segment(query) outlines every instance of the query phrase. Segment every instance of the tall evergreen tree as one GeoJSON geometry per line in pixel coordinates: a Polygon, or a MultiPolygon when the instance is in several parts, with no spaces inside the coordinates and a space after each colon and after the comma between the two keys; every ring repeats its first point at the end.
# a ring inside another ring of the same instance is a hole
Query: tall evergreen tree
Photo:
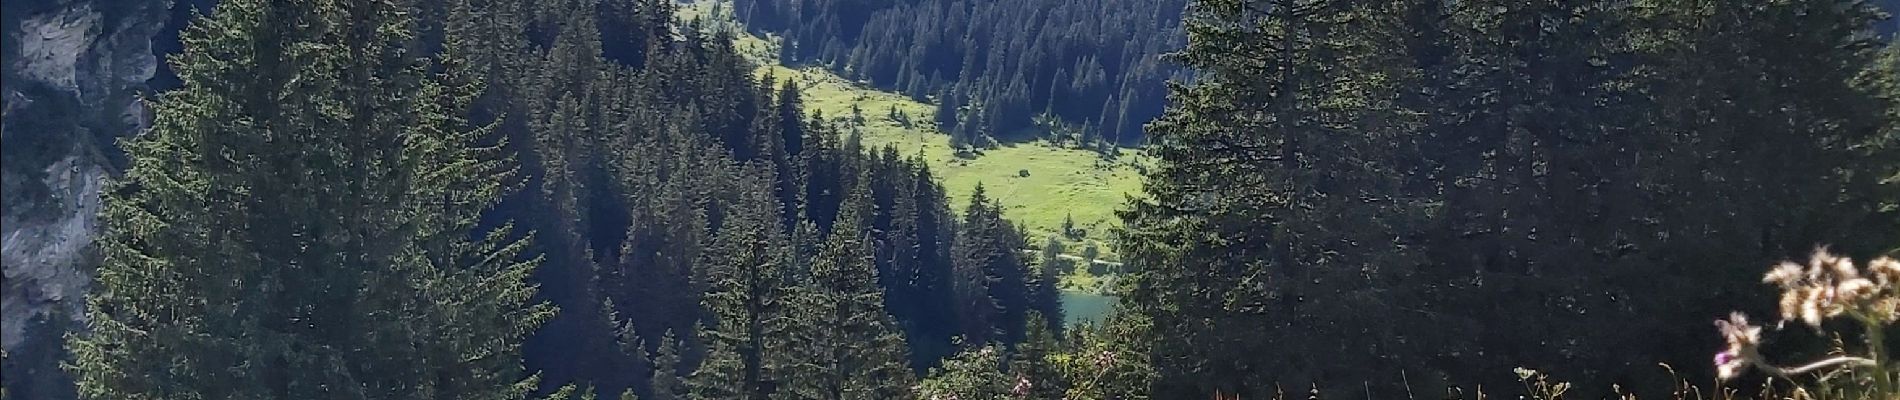
{"type": "Polygon", "coordinates": [[[1402,151],[1418,124],[1415,113],[1398,103],[1402,89],[1418,75],[1409,71],[1400,19],[1408,4],[1386,2],[1201,0],[1190,6],[1188,47],[1175,57],[1198,74],[1194,82],[1173,88],[1169,111],[1150,126],[1151,152],[1162,160],[1147,173],[1146,199],[1133,201],[1125,212],[1120,254],[1139,271],[1125,306],[1153,323],[1155,371],[1161,373],[1155,391],[1201,397],[1217,391],[1247,397],[1271,397],[1274,382],[1314,382],[1319,377],[1396,365],[1386,347],[1418,342],[1389,318],[1418,315],[1403,311],[1396,283],[1411,273],[1403,236],[1417,205],[1397,192],[1402,151]],[[1270,362],[1250,355],[1264,352],[1278,354],[1270,362]]]}
{"type": "Polygon", "coordinates": [[[81,397],[92,399],[163,398],[241,398],[278,399],[344,397],[379,399],[448,398],[520,399],[533,385],[520,368],[520,338],[553,313],[548,306],[529,302],[535,289],[525,281],[536,262],[521,259],[527,242],[504,229],[477,230],[477,217],[507,191],[501,179],[514,171],[509,159],[483,144],[492,130],[468,127],[462,115],[481,88],[481,74],[467,63],[472,51],[462,37],[449,40],[438,73],[415,50],[409,9],[395,2],[289,3],[233,0],[195,22],[184,33],[185,52],[172,60],[184,86],[157,100],[154,129],[125,143],[132,166],[108,194],[97,291],[89,297],[91,333],[71,338],[81,397]]]}
{"type": "Polygon", "coordinates": [[[533,3],[533,17],[527,31],[532,48],[518,77],[528,84],[516,101],[529,143],[528,158],[537,162],[527,165],[531,195],[516,205],[524,221],[532,222],[548,264],[536,272],[536,280],[546,286],[546,299],[564,310],[529,342],[529,364],[548,373],[550,387],[580,380],[590,389],[616,393],[634,380],[619,371],[638,361],[639,356],[621,353],[616,340],[618,325],[606,317],[618,310],[603,309],[602,265],[616,261],[625,238],[624,213],[627,208],[612,191],[613,180],[608,175],[610,140],[617,131],[605,112],[616,106],[616,84],[610,64],[603,59],[597,0],[565,0],[533,3]]]}
{"type": "Polygon", "coordinates": [[[932,399],[960,399],[999,400],[1013,397],[1011,391],[1015,380],[1009,378],[1003,371],[1003,352],[995,345],[984,345],[967,349],[953,357],[944,361],[941,367],[931,369],[930,373],[919,385],[920,397],[932,399]]]}
{"type": "Polygon", "coordinates": [[[900,278],[906,285],[887,300],[893,301],[892,311],[905,327],[906,337],[912,348],[914,369],[921,370],[954,353],[952,340],[962,332],[959,324],[952,252],[955,239],[955,225],[944,190],[923,159],[908,160],[904,173],[908,186],[899,192],[915,210],[914,219],[899,220],[910,222],[903,231],[915,237],[913,244],[893,244],[901,249],[914,250],[914,264],[906,269],[908,274],[900,278]]]}
{"type": "Polygon", "coordinates": [[[804,141],[806,137],[805,120],[799,86],[795,79],[787,79],[778,92],[777,114],[783,145],[787,154],[795,155],[804,154],[804,141]]]}
{"type": "Polygon", "coordinates": [[[1013,343],[1021,338],[1024,319],[1030,305],[1027,268],[1022,261],[1020,252],[1026,246],[1013,224],[1003,218],[1000,205],[990,198],[980,183],[973,192],[956,237],[956,246],[953,250],[954,284],[966,343],[983,343],[992,342],[1013,343]]]}
{"type": "Polygon", "coordinates": [[[683,360],[680,351],[680,341],[671,331],[667,331],[651,362],[654,368],[649,381],[652,395],[647,398],[654,400],[686,400],[691,393],[690,389],[680,375],[683,360]]]}
{"type": "Polygon", "coordinates": [[[952,260],[953,270],[950,280],[956,302],[954,308],[964,343],[987,343],[997,340],[997,320],[1003,306],[990,293],[990,287],[994,285],[989,272],[996,256],[988,241],[979,244],[978,240],[994,230],[993,226],[982,224],[991,221],[986,218],[989,201],[984,187],[979,183],[974,189],[962,223],[957,232],[952,260]]]}
{"type": "MultiPolygon", "coordinates": [[[[1882,190],[1875,198],[1884,199],[1879,209],[1885,210],[1884,222],[1876,223],[1891,226],[1900,226],[1900,41],[1890,41],[1879,60],[1864,72],[1858,81],[1858,86],[1874,94],[1886,103],[1886,112],[1882,114],[1884,121],[1884,133],[1874,136],[1865,147],[1871,156],[1867,160],[1890,160],[1883,164],[1876,161],[1870,161],[1875,171],[1872,177],[1884,183],[1882,190]]],[[[1900,251],[1900,244],[1895,244],[1888,252],[1900,251]]],[[[1900,14],[1900,5],[1895,5],[1891,11],[1900,14]]]]}
{"type": "Polygon", "coordinates": [[[768,364],[780,359],[774,353],[785,349],[774,342],[786,336],[788,299],[793,258],[784,231],[780,228],[779,205],[770,188],[775,180],[769,168],[755,162],[746,168],[748,174],[740,183],[744,190],[725,218],[705,254],[703,278],[707,285],[705,305],[713,322],[703,333],[710,355],[692,379],[700,399],[766,399],[775,391],[782,373],[768,364]]]}
{"type": "Polygon", "coordinates": [[[708,340],[707,354],[688,380],[691,391],[690,399],[701,400],[756,398],[767,398],[753,392],[743,377],[747,368],[741,354],[730,341],[708,340]]]}
{"type": "Polygon", "coordinates": [[[1064,319],[1061,301],[1060,278],[1074,270],[1071,264],[1062,257],[1062,244],[1052,235],[1044,244],[1038,261],[1028,281],[1029,289],[1028,295],[1032,316],[1028,318],[1032,325],[1038,323],[1054,332],[1059,332],[1064,319]],[[1043,321],[1032,321],[1036,319],[1043,321]]]}
{"type": "MultiPolygon", "coordinates": [[[[949,91],[943,91],[938,94],[935,99],[935,107],[934,117],[939,131],[955,135],[955,132],[959,132],[957,125],[960,103],[957,98],[949,91]]],[[[953,139],[953,143],[958,142],[953,139]]]]}
{"type": "Polygon", "coordinates": [[[800,185],[803,189],[798,203],[801,208],[802,217],[817,225],[821,231],[829,232],[832,228],[847,190],[853,186],[851,181],[858,178],[854,175],[847,175],[849,165],[857,155],[842,151],[835,142],[837,132],[825,121],[822,114],[813,114],[800,130],[804,133],[802,154],[798,154],[799,160],[800,185]]]}
{"type": "Polygon", "coordinates": [[[1057,400],[1064,399],[1070,385],[1056,368],[1054,357],[1063,350],[1058,340],[1059,334],[1048,318],[1036,311],[1031,311],[1026,323],[1024,340],[1016,346],[1009,362],[1009,368],[1015,386],[1012,391],[1018,394],[1018,398],[1057,400]]]}
{"type": "Polygon", "coordinates": [[[785,378],[776,399],[893,399],[910,397],[911,373],[907,368],[908,356],[904,340],[893,319],[885,310],[882,289],[878,287],[878,272],[873,260],[869,229],[873,211],[868,184],[859,184],[847,197],[837,222],[813,264],[810,278],[794,302],[798,304],[794,319],[799,326],[784,343],[785,378]]]}
{"type": "Polygon", "coordinates": [[[1661,358],[1680,365],[1700,356],[1670,344],[1694,339],[1667,327],[1697,323],[1711,304],[1743,301],[1728,294],[1757,283],[1731,266],[1770,262],[1825,241],[1864,252],[1891,246],[1892,218],[1881,218],[1879,183],[1892,157],[1877,145],[1892,102],[1867,89],[1867,66],[1876,59],[1871,10],[1864,3],[1823,0],[1757,3],[1642,1],[1392,3],[1205,0],[1190,7],[1188,48],[1177,58],[1199,75],[1173,92],[1172,107],[1152,128],[1146,198],[1129,204],[1119,253],[1137,272],[1124,306],[1147,326],[1155,371],[1154,393],[1266,395],[1270,387],[1247,383],[1398,375],[1397,368],[1427,368],[1421,376],[1472,376],[1522,363],[1571,366],[1583,375],[1613,380],[1614,372],[1661,358]],[[1279,354],[1270,366],[1237,355],[1267,351],[1279,354]],[[1430,331],[1392,330],[1390,326],[1437,326],[1430,331]],[[1879,221],[1837,227],[1821,221],[1879,221]],[[1525,292],[1556,300],[1522,302],[1525,292]],[[1603,352],[1601,348],[1670,350],[1603,352]],[[1508,334],[1481,328],[1512,325],[1508,334]]]}
{"type": "MultiPolygon", "coordinates": [[[[620,259],[602,270],[602,287],[640,337],[651,344],[668,332],[687,332],[701,321],[704,284],[696,274],[712,236],[711,227],[736,179],[737,170],[715,144],[698,131],[687,128],[699,122],[683,117],[664,122],[667,126],[654,134],[638,136],[622,155],[616,168],[629,213],[624,243],[620,246],[620,259]]],[[[683,340],[696,340],[696,335],[688,334],[683,340]]]]}

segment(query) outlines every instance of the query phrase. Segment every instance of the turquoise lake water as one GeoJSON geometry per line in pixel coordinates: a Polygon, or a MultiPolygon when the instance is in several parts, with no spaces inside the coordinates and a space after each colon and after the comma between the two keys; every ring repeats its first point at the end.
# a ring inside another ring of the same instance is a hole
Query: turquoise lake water
{"type": "Polygon", "coordinates": [[[1102,295],[1079,291],[1063,290],[1061,296],[1063,311],[1066,324],[1072,326],[1082,322],[1099,322],[1105,315],[1113,310],[1116,301],[1115,297],[1102,295]]]}

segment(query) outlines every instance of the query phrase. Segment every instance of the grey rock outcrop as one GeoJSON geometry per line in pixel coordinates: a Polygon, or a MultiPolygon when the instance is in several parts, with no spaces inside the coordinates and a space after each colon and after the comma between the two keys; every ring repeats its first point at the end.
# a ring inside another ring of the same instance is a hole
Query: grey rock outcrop
{"type": "Polygon", "coordinates": [[[21,0],[0,4],[0,105],[0,233],[0,344],[9,353],[4,377],[11,396],[18,398],[57,398],[62,390],[51,388],[63,379],[56,366],[60,334],[83,323],[83,296],[98,258],[90,239],[97,233],[100,189],[115,170],[113,141],[147,127],[149,117],[140,99],[150,91],[147,85],[160,64],[151,44],[165,27],[169,0],[21,0]]]}

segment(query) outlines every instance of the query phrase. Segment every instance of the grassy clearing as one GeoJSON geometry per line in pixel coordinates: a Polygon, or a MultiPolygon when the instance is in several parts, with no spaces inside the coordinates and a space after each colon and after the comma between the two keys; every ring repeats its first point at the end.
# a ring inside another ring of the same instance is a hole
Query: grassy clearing
{"type": "MultiPolygon", "coordinates": [[[[1076,227],[1088,231],[1082,242],[1067,243],[1068,253],[1080,255],[1087,241],[1097,244],[1105,261],[1117,258],[1103,241],[1119,221],[1113,213],[1131,196],[1140,193],[1141,176],[1135,166],[1146,161],[1139,149],[1125,149],[1117,160],[1106,160],[1091,151],[1053,146],[1041,141],[1009,144],[982,151],[973,158],[959,158],[949,144],[948,136],[938,133],[933,125],[935,106],[903,95],[879,90],[862,83],[849,81],[821,67],[789,67],[776,63],[776,39],[746,34],[724,11],[714,12],[715,2],[701,1],[682,6],[682,18],[700,18],[709,29],[726,29],[735,32],[735,46],[760,65],[757,75],[798,82],[807,112],[818,113],[842,127],[851,127],[851,110],[854,104],[862,110],[865,121],[859,128],[868,147],[895,146],[902,155],[923,157],[945,186],[955,207],[960,211],[979,182],[1005,206],[1006,217],[1025,226],[1031,245],[1039,245],[1048,237],[1059,233],[1066,218],[1072,217],[1076,227]],[[889,117],[893,108],[908,116],[910,125],[889,117]]],[[[1082,271],[1064,285],[1086,289],[1096,287],[1097,279],[1082,271]]]]}
{"type": "MultiPolygon", "coordinates": [[[[807,109],[845,127],[851,126],[851,108],[855,104],[863,111],[865,122],[861,129],[866,144],[874,148],[894,145],[902,155],[921,155],[943,181],[955,207],[961,208],[979,183],[1005,206],[1007,217],[1024,225],[1035,243],[1059,232],[1065,219],[1072,217],[1077,228],[1087,230],[1090,237],[1100,239],[1118,222],[1113,213],[1131,195],[1140,192],[1140,175],[1133,165],[1143,159],[1138,150],[1125,151],[1118,160],[1108,161],[1089,150],[1055,147],[1042,142],[1012,143],[981,151],[974,158],[959,158],[949,143],[947,136],[936,132],[930,121],[934,121],[934,106],[897,94],[877,91],[843,79],[819,67],[794,68],[776,65],[761,68],[760,76],[768,74],[780,80],[798,80],[807,109]],[[910,126],[889,117],[892,107],[909,116],[910,126]]],[[[1079,255],[1081,244],[1070,246],[1079,255]]]]}

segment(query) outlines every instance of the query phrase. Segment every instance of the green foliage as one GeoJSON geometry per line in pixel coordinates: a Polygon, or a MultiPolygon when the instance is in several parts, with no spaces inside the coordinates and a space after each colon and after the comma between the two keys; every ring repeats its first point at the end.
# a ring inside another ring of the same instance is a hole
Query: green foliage
{"type": "Polygon", "coordinates": [[[582,387],[577,385],[566,385],[548,396],[547,400],[596,400],[597,396],[594,388],[590,386],[586,387],[582,387]]]}
{"type": "Polygon", "coordinates": [[[702,334],[711,354],[694,378],[694,384],[702,398],[765,399],[772,393],[769,383],[785,372],[766,364],[783,360],[774,353],[786,349],[779,341],[789,340],[787,329],[793,273],[790,244],[780,228],[779,204],[770,190],[773,174],[756,163],[742,183],[747,189],[733,207],[705,253],[703,278],[707,285],[704,307],[709,311],[711,324],[702,334]]]}
{"type": "Polygon", "coordinates": [[[1002,369],[1003,351],[993,344],[968,349],[952,358],[945,360],[941,367],[933,368],[919,386],[921,398],[936,399],[997,400],[1010,398],[1010,387],[1015,381],[1007,376],[1002,369]]]}
{"type": "MultiPolygon", "coordinates": [[[[862,130],[866,147],[875,149],[893,145],[903,157],[917,156],[933,168],[933,175],[940,178],[954,207],[960,209],[977,183],[988,185],[994,192],[1008,194],[997,198],[1010,213],[1011,219],[1038,236],[1057,233],[1064,218],[1072,216],[1079,227],[1095,226],[1105,228],[1119,224],[1113,212],[1127,196],[1140,194],[1139,168],[1148,161],[1140,150],[1122,149],[1123,156],[1107,162],[1092,151],[1034,143],[1021,143],[985,150],[982,156],[972,159],[959,154],[959,145],[948,135],[884,120],[872,120],[862,130]],[[1030,178],[1019,177],[1017,172],[1024,169],[1036,172],[1030,178]]],[[[808,110],[823,110],[827,115],[847,113],[852,103],[879,104],[897,108],[909,115],[928,116],[935,105],[916,101],[904,96],[858,85],[822,68],[791,68],[775,65],[760,66],[760,74],[782,80],[801,81],[801,98],[808,110]]]]}
{"type": "Polygon", "coordinates": [[[748,382],[743,377],[746,368],[739,352],[727,341],[709,341],[707,354],[689,380],[692,390],[691,399],[700,400],[758,398],[748,386],[748,382]]]}
{"type": "Polygon", "coordinates": [[[1151,326],[1140,314],[1126,313],[1113,313],[1100,325],[1088,324],[1071,328],[1063,350],[1049,355],[1048,361],[1059,376],[1057,380],[1067,385],[1063,399],[1083,400],[1140,399],[1163,397],[1161,393],[1152,393],[1151,385],[1157,376],[1151,360],[1147,358],[1152,348],[1151,326]]]}
{"type": "Polygon", "coordinates": [[[1145,316],[1157,329],[1155,369],[1163,375],[1156,392],[1207,394],[1216,390],[1252,397],[1267,396],[1272,381],[1305,382],[1311,377],[1353,371],[1360,374],[1386,374],[1377,366],[1390,365],[1388,348],[1412,336],[1393,328],[1409,324],[1396,319],[1414,315],[1398,308],[1416,287],[1397,284],[1410,273],[1400,227],[1418,212],[1416,201],[1399,197],[1400,155],[1416,126],[1417,114],[1397,102],[1407,76],[1400,37],[1387,34],[1404,10],[1397,3],[1336,1],[1308,4],[1277,2],[1264,13],[1249,2],[1213,0],[1197,2],[1189,19],[1189,44],[1178,60],[1201,72],[1196,83],[1175,88],[1173,107],[1151,126],[1150,154],[1161,157],[1145,185],[1149,199],[1131,202],[1123,215],[1127,229],[1121,233],[1122,259],[1143,269],[1127,309],[1145,316]],[[1360,338],[1372,343],[1309,345],[1316,338],[1360,338]],[[1255,367],[1263,353],[1274,353],[1272,372],[1255,367]],[[1334,188],[1352,188],[1350,196],[1337,195],[1334,188]],[[1227,23],[1258,18],[1258,24],[1227,23]]]}
{"type": "MultiPolygon", "coordinates": [[[[1175,57],[1198,75],[1173,89],[1171,108],[1151,125],[1146,198],[1129,202],[1118,252],[1137,272],[1123,307],[1152,325],[1156,392],[1195,398],[1217,393],[1270,397],[1275,382],[1319,381],[1322,391],[1394,393],[1398,384],[1356,387],[1354,381],[1384,382],[1408,372],[1425,387],[1444,386],[1447,378],[1506,384],[1486,373],[1520,364],[1566,366],[1595,381],[1635,364],[1700,362],[1704,355],[1665,344],[1694,339],[1680,327],[1700,323],[1711,303],[1757,281],[1733,268],[1836,238],[1853,238],[1841,247],[1860,254],[1893,247],[1892,162],[1892,100],[1879,67],[1872,9],[1860,2],[1812,1],[1761,2],[1643,1],[1520,2],[1510,1],[1413,2],[1201,0],[1188,9],[1189,46],[1175,57]],[[1814,221],[1870,221],[1838,226],[1814,221]]],[[[1608,385],[1588,380],[1574,389],[1586,395],[1608,385]]]]}
{"type": "Polygon", "coordinates": [[[537,290],[526,279],[538,263],[523,253],[529,243],[505,227],[476,231],[477,218],[509,189],[501,183],[513,173],[512,161],[492,146],[489,126],[469,127],[461,115],[481,88],[481,77],[462,62],[467,49],[451,44],[441,55],[439,72],[430,72],[429,60],[407,51],[414,48],[409,10],[398,4],[374,1],[311,4],[240,1],[222,2],[214,14],[194,21],[184,34],[185,52],[172,60],[184,86],[157,99],[153,130],[123,143],[132,165],[107,194],[96,292],[88,298],[91,332],[69,338],[81,397],[92,399],[199,398],[289,399],[340,396],[379,399],[440,398],[521,399],[536,382],[520,369],[520,340],[554,312],[529,300],[537,290]]]}
{"type": "Polygon", "coordinates": [[[909,2],[869,2],[846,0],[734,0],[734,8],[752,32],[778,34],[781,44],[777,64],[822,66],[854,81],[919,98],[934,96],[938,102],[937,125],[955,147],[972,146],[990,148],[997,139],[1007,142],[1041,135],[1019,133],[1040,125],[1038,119],[1060,119],[1070,125],[1090,125],[1084,146],[1136,143],[1141,134],[1139,126],[1158,112],[1164,103],[1163,83],[1178,71],[1157,56],[1180,46],[1182,0],[1127,0],[992,2],[961,0],[929,0],[909,2]]]}
{"type": "MultiPolygon", "coordinates": [[[[1029,271],[1021,256],[1021,249],[1026,248],[1025,240],[1013,223],[1003,219],[1001,207],[988,197],[980,183],[974,191],[959,228],[952,258],[954,276],[952,284],[958,302],[959,322],[968,335],[965,340],[978,343],[994,342],[1013,343],[1021,339],[1026,314],[1033,305],[1030,301],[1029,271]]],[[[1043,310],[1048,313],[1058,310],[1043,310]]]]}
{"type": "Polygon", "coordinates": [[[686,400],[691,393],[690,389],[680,374],[682,359],[680,352],[680,340],[669,330],[665,335],[658,350],[651,359],[653,371],[647,383],[653,394],[649,398],[653,400],[686,400]]]}
{"type": "Polygon", "coordinates": [[[779,369],[786,376],[773,399],[894,399],[910,397],[912,376],[906,365],[908,355],[904,339],[884,306],[885,302],[866,229],[872,216],[870,193],[863,183],[846,196],[833,230],[813,262],[809,280],[791,301],[796,306],[791,318],[796,326],[784,338],[779,369]]]}
{"type": "MultiPolygon", "coordinates": [[[[186,87],[160,100],[158,129],[128,145],[135,165],[117,191],[104,278],[98,333],[74,339],[92,398],[187,396],[293,398],[345,395],[338,388],[363,389],[366,398],[519,398],[536,389],[542,375],[526,376],[521,355],[552,384],[538,389],[562,399],[643,393],[655,398],[901,398],[914,394],[906,364],[920,368],[955,350],[952,250],[960,236],[943,187],[922,153],[904,155],[857,107],[890,105],[894,122],[928,110],[915,102],[852,103],[849,115],[829,96],[807,110],[806,89],[791,81],[757,80],[725,31],[677,22],[673,2],[637,0],[433,0],[396,4],[366,0],[344,4],[231,3],[197,28],[179,62],[186,87]],[[822,112],[851,116],[852,129],[842,134],[822,112]],[[511,231],[508,219],[536,233],[533,244],[511,231]],[[557,317],[529,297],[544,298],[566,310],[557,317]],[[172,336],[144,345],[154,325],[172,336]],[[519,349],[530,331],[542,336],[519,349]]],[[[967,263],[985,285],[974,296],[1007,298],[1000,318],[981,321],[982,335],[1022,335],[1022,313],[1037,308],[1058,316],[1055,291],[1021,261],[1024,233],[1001,218],[1001,205],[985,201],[979,263],[967,263]]]]}
{"type": "Polygon", "coordinates": [[[1020,398],[1054,400],[1065,399],[1065,394],[1070,384],[1055,366],[1056,354],[1063,350],[1056,329],[1062,321],[1058,318],[1052,319],[1032,310],[1027,317],[1024,340],[1016,346],[1010,358],[1008,370],[1012,374],[1017,386],[1011,389],[1020,398]]]}
{"type": "MultiPolygon", "coordinates": [[[[1878,207],[1890,225],[1900,225],[1900,161],[1892,161],[1900,158],[1900,42],[1889,43],[1878,59],[1857,78],[1856,86],[1878,98],[1887,105],[1881,117],[1884,121],[1883,133],[1875,135],[1864,145],[1861,164],[1874,171],[1869,178],[1878,180],[1882,189],[1876,198],[1888,199],[1878,207]],[[1884,163],[1876,160],[1889,160],[1884,163]]],[[[1886,250],[1891,254],[1900,254],[1900,244],[1896,244],[1886,250]]]]}
{"type": "MultiPolygon", "coordinates": [[[[1849,237],[1847,252],[1891,251],[1900,210],[1900,50],[1864,33],[1875,16],[1859,3],[1831,1],[1437,2],[1197,0],[1187,11],[1189,44],[1175,59],[1198,74],[1172,89],[1173,107],[1155,124],[1146,198],[1128,201],[1117,256],[1086,242],[1083,259],[1124,259],[1140,273],[1127,288],[1125,313],[1061,337],[1059,275],[1072,270],[1056,233],[1079,241],[1133,185],[1143,157],[1116,158],[1170,73],[1151,57],[1175,37],[1140,1],[1026,3],[743,1],[745,17],[782,34],[780,54],[918,96],[935,91],[941,136],[912,129],[934,106],[864,88],[823,70],[750,65],[738,48],[767,41],[735,33],[719,2],[680,7],[669,0],[454,0],[279,3],[233,0],[189,28],[177,68],[185,86],[158,99],[154,131],[126,141],[132,165],[108,195],[93,331],[70,339],[86,398],[523,398],[540,382],[521,368],[522,338],[554,316],[536,292],[565,309],[531,350],[559,400],[639,392],[663,399],[878,399],[914,397],[908,365],[921,368],[971,342],[919,385],[927,396],[1094,399],[1279,394],[1273,384],[1327,377],[1329,386],[1420,372],[1435,384],[1513,362],[1569,366],[1596,380],[1628,365],[1681,357],[1679,324],[1753,279],[1729,268],[1824,238],[1849,237]],[[996,142],[1033,121],[1100,151],[996,142]],[[1049,237],[1036,264],[1026,262],[1027,228],[1049,237]],[[532,244],[501,220],[522,220],[537,236],[532,244]],[[865,118],[863,107],[890,109],[882,122],[865,118]],[[969,198],[957,219],[945,197],[969,198]]],[[[1879,371],[1842,378],[1885,396],[1896,379],[1879,371]]],[[[1880,322],[1862,327],[1873,367],[1884,368],[1880,322]]],[[[1534,396],[1556,399],[1569,387],[1525,375],[1534,396]]]]}
{"type": "Polygon", "coordinates": [[[1040,322],[1045,328],[1059,331],[1064,320],[1061,298],[1060,284],[1063,277],[1075,271],[1073,264],[1062,257],[1063,245],[1052,235],[1043,245],[1029,281],[1029,300],[1034,310],[1026,323],[1033,325],[1037,323],[1033,321],[1039,317],[1045,321],[1040,322]]]}

